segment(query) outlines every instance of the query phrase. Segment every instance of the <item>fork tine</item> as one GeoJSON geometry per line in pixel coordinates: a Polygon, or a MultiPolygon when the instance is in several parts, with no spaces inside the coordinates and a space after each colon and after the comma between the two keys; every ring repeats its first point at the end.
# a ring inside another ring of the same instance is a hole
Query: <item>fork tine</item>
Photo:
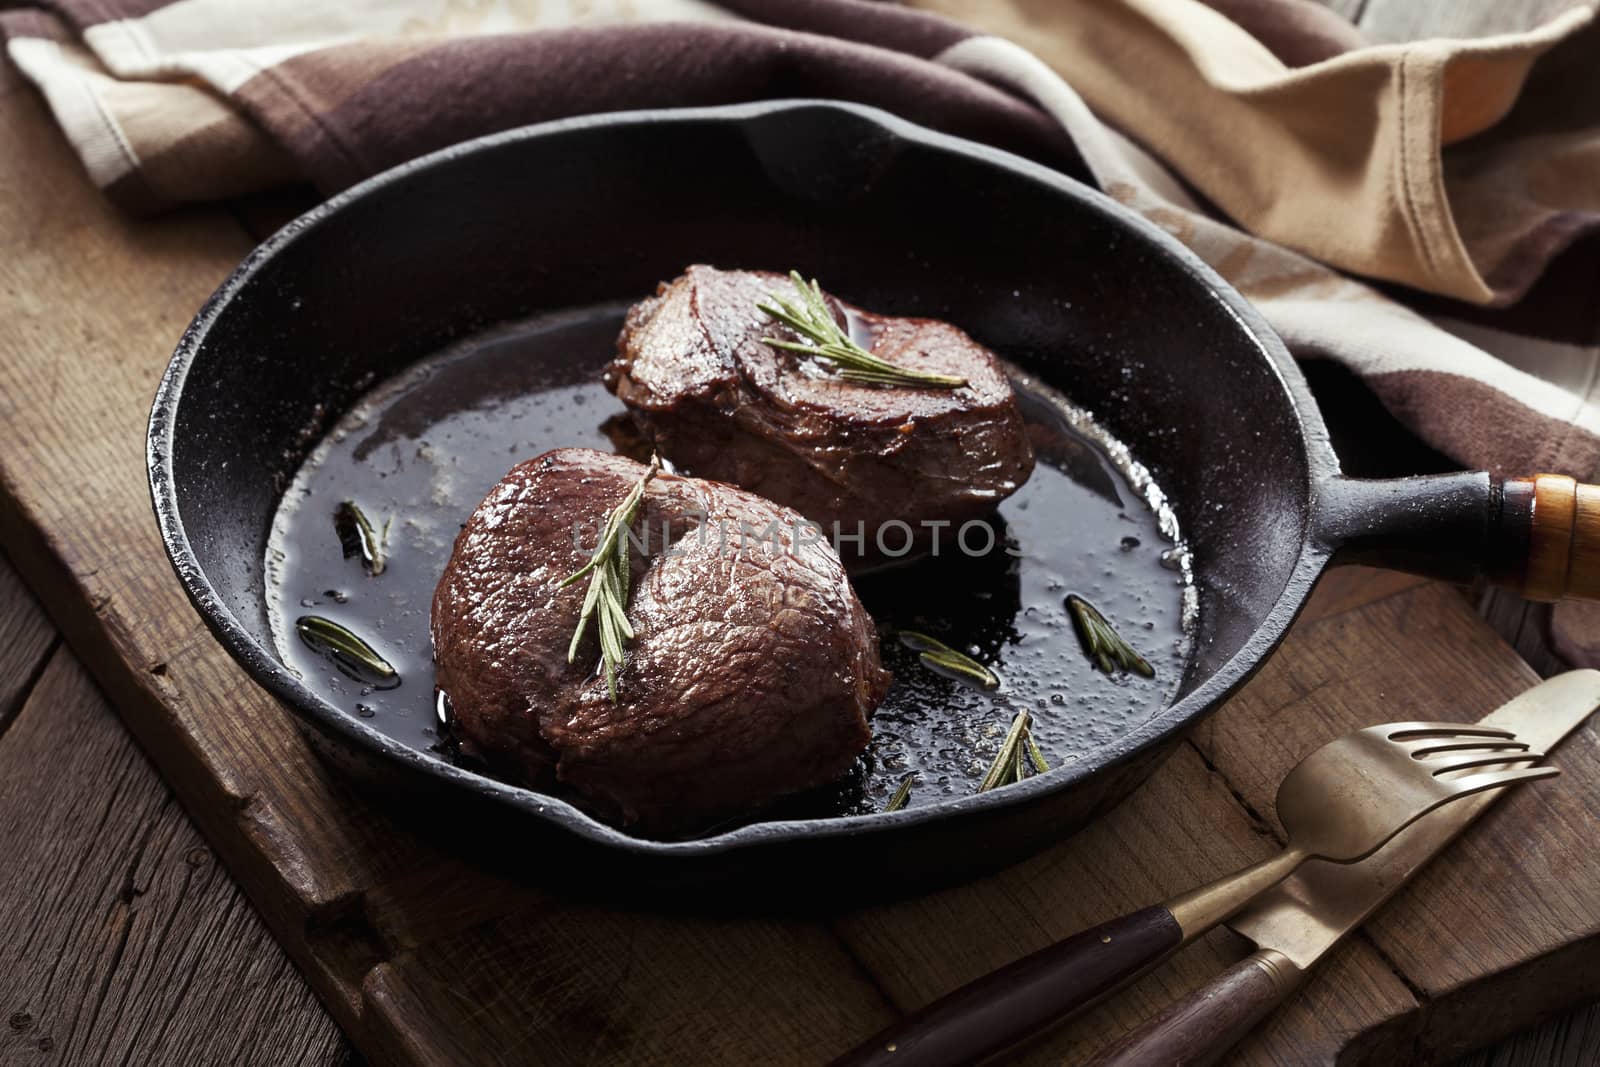
{"type": "Polygon", "coordinates": [[[1453,794],[1461,796],[1532,780],[1554,777],[1560,774],[1559,768],[1551,766],[1540,766],[1518,770],[1486,772],[1452,780],[1444,780],[1444,784],[1450,787],[1453,794]]]}
{"type": "Polygon", "coordinates": [[[1386,736],[1392,740],[1399,740],[1434,736],[1493,737],[1510,739],[1516,737],[1514,732],[1503,728],[1488,726],[1478,723],[1456,723],[1415,721],[1390,723],[1378,728],[1384,731],[1386,736]]]}
{"type": "Polygon", "coordinates": [[[1528,762],[1536,762],[1544,758],[1545,754],[1541,752],[1528,752],[1512,754],[1504,753],[1478,756],[1455,760],[1433,769],[1432,773],[1436,777],[1456,771],[1479,767],[1528,762]]]}
{"type": "Polygon", "coordinates": [[[1494,739],[1476,739],[1467,741],[1444,743],[1431,743],[1424,741],[1410,748],[1410,754],[1415,759],[1422,760],[1440,754],[1461,751],[1491,751],[1510,752],[1527,751],[1531,746],[1524,742],[1518,741],[1494,739]]]}

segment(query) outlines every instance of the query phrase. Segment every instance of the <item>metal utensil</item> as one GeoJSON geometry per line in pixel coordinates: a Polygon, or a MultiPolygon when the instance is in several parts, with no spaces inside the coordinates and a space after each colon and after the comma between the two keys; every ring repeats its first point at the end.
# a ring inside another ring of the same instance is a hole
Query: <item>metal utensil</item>
{"type": "MultiPolygon", "coordinates": [[[[1508,791],[1495,789],[1437,810],[1415,823],[1370,857],[1352,866],[1314,860],[1252,901],[1227,924],[1258,947],[1256,952],[1146,1022],[1094,1061],[1094,1067],[1132,1067],[1145,1064],[1181,1062],[1191,1067],[1212,1063],[1299,987],[1311,968],[1346,935],[1359,926],[1474,820],[1508,791]]],[[[1577,670],[1551,678],[1487,715],[1480,724],[1512,731],[1523,743],[1550,749],[1600,707],[1600,670],[1577,670]]]]}
{"type": "Polygon", "coordinates": [[[1166,906],[1184,933],[1185,942],[1241,909],[1249,900],[1289,875],[1309,858],[1345,863],[1365,858],[1414,821],[1447,802],[1489,789],[1559,774],[1555,767],[1502,767],[1459,777],[1446,777],[1462,771],[1515,763],[1534,763],[1545,757],[1507,729],[1479,724],[1397,722],[1366,728],[1323,745],[1291,770],[1280,785],[1275,806],[1289,841],[1284,851],[1242,871],[1174,899],[1166,906]]]}
{"type": "Polygon", "coordinates": [[[969,1063],[996,1052],[1105,995],[1236,912],[1313,857],[1345,864],[1370,855],[1403,829],[1440,806],[1477,793],[1559,773],[1555,768],[1504,766],[1535,762],[1545,756],[1504,727],[1482,724],[1399,722],[1367,728],[1327,743],[1298,764],[1281,783],[1276,806],[1290,843],[1281,853],[1213,883],[1074,935],[964,986],[892,1026],[835,1062],[835,1067],[896,1064],[900,1067],[937,1067],[969,1063]]]}

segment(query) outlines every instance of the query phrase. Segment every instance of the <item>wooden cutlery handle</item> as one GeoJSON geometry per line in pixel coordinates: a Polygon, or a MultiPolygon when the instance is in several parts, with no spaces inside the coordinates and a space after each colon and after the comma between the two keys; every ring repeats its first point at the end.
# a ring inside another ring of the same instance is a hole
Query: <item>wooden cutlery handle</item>
{"type": "Polygon", "coordinates": [[[1181,944],[1184,934],[1168,909],[1155,905],[1113,920],[1059,942],[963,986],[889,1028],[835,1062],[834,1067],[952,1067],[987,1057],[1100,998],[1162,959],[1181,944]]]}
{"type": "Polygon", "coordinates": [[[1214,1063],[1299,986],[1306,973],[1280,952],[1263,948],[1149,1020],[1091,1061],[1091,1067],[1204,1067],[1214,1063]]]}
{"type": "Polygon", "coordinates": [[[1568,597],[1600,600],[1600,486],[1580,483],[1565,475],[1540,474],[1531,478],[1509,479],[1502,483],[1496,557],[1489,576],[1498,583],[1515,589],[1530,600],[1553,601],[1568,597]]]}

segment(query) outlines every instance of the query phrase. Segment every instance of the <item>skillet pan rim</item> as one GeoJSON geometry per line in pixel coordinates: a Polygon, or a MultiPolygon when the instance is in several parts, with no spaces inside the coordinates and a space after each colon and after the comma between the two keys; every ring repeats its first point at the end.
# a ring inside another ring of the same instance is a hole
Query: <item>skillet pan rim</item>
{"type": "Polygon", "coordinates": [[[1177,741],[1249,678],[1279,643],[1332,554],[1311,527],[1321,487],[1340,470],[1310,388],[1276,333],[1237,291],[1173,236],[1089,185],[1004,150],[937,132],[872,106],[827,99],[796,98],[707,107],[621,111],[542,122],[463,141],[385,170],[329,198],[280,228],[249,253],[206,301],[182,336],[156,388],[145,449],[153,507],[167,555],[188,597],[214,636],[255,681],[311,729],[330,733],[358,750],[422,775],[449,789],[464,788],[606,848],[670,859],[687,859],[833,836],[867,836],[982,812],[996,813],[1112,771],[1150,749],[1177,741]],[[177,414],[192,365],[204,349],[211,329],[265,263],[331,218],[375,192],[487,150],[577,131],[666,123],[723,123],[741,127],[770,117],[816,110],[832,111],[878,126],[896,140],[951,153],[1047,186],[1053,194],[1073,200],[1169,257],[1237,322],[1242,334],[1254,344],[1294,414],[1307,473],[1308,501],[1301,545],[1285,585],[1241,647],[1189,693],[1095,751],[1096,761],[1073,761],[1000,790],[949,798],[895,812],[749,823],[721,834],[681,840],[639,838],[598,820],[558,797],[487,777],[389,737],[318,696],[294,677],[276,654],[253,638],[216,591],[197,557],[181,517],[174,468],[177,414]]]}

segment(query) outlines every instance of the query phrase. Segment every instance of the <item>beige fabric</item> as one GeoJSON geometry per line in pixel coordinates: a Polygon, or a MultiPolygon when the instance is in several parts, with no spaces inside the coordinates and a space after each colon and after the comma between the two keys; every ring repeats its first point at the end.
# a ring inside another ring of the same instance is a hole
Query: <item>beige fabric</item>
{"type": "Polygon", "coordinates": [[[1513,147],[1512,131],[1497,131],[1501,150],[1488,162],[1469,154],[1447,166],[1445,151],[1506,119],[1536,62],[1564,39],[1578,37],[1595,57],[1592,8],[1570,9],[1537,30],[1467,41],[1430,40],[1370,46],[1292,69],[1232,20],[1198,0],[912,0],[915,6],[943,13],[1024,45],[1070,82],[1092,110],[1148,147],[1244,229],[1348,271],[1480,303],[1517,296],[1537,275],[1538,263],[1516,271],[1509,258],[1547,212],[1600,209],[1600,181],[1573,179],[1596,159],[1588,130],[1567,131],[1513,147]]]}
{"type": "Polygon", "coordinates": [[[1600,350],[1481,330],[1429,318],[1311,258],[1213,218],[1153,156],[1101,122],[1083,98],[1028,51],[997,37],[976,37],[955,45],[937,59],[1034,99],[1070,132],[1103,190],[1180,239],[1251,300],[1300,358],[1330,358],[1355,370],[1423,438],[1446,453],[1507,476],[1556,469],[1592,479],[1600,477],[1600,350]],[[1498,411],[1483,410],[1483,397],[1497,400],[1498,411]],[[1432,390],[1441,391],[1435,404],[1423,402],[1432,390]],[[1454,336],[1451,325],[1469,336],[1454,336]]]}
{"type": "Polygon", "coordinates": [[[240,195],[293,180],[298,171],[286,152],[223,98],[190,80],[159,81],[120,79],[109,74],[94,54],[81,46],[38,38],[14,38],[7,43],[8,54],[17,67],[43,90],[61,126],[77,148],[92,179],[101,187],[121,189],[125,203],[155,206],[240,195]]]}

